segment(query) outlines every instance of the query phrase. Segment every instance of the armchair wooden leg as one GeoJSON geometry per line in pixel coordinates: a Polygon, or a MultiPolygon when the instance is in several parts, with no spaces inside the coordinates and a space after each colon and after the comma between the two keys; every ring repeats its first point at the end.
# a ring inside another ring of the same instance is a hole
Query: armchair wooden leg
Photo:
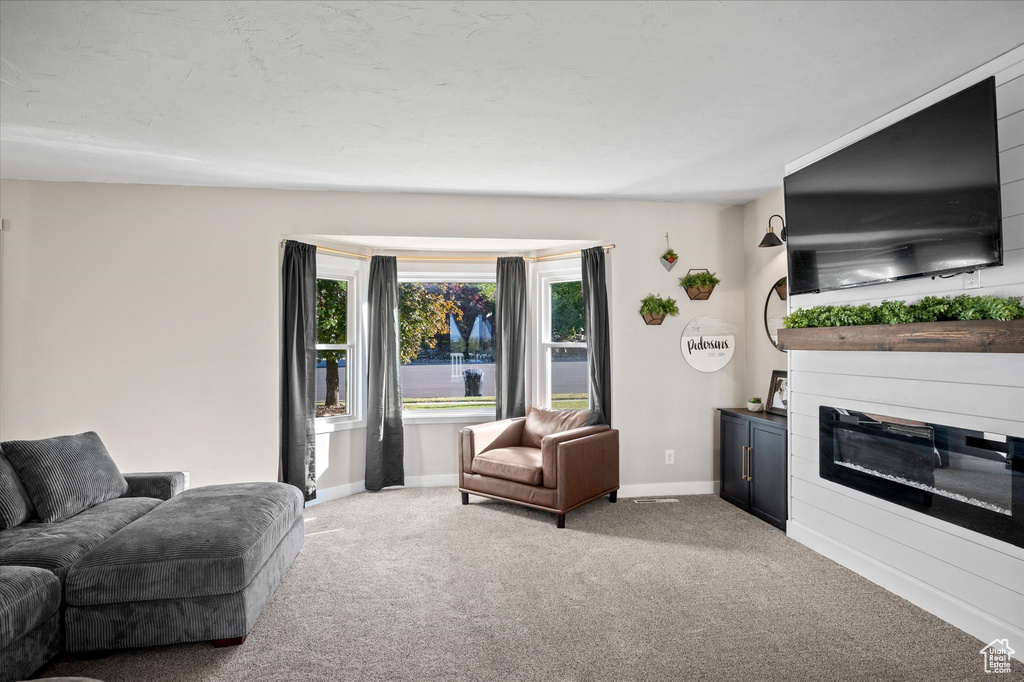
{"type": "Polygon", "coordinates": [[[465,492],[461,492],[461,500],[463,505],[468,505],[469,503],[469,494],[465,492]]]}
{"type": "Polygon", "coordinates": [[[616,503],[617,501],[617,489],[616,491],[612,491],[609,495],[609,502],[612,503],[616,503]]]}
{"type": "Polygon", "coordinates": [[[565,529],[565,514],[558,514],[556,524],[558,529],[565,529]]]}

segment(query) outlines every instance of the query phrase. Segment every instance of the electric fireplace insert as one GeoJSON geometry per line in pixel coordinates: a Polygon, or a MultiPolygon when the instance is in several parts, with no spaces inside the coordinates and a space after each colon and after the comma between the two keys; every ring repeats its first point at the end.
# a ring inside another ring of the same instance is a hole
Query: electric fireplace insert
{"type": "Polygon", "coordinates": [[[823,478],[934,517],[1024,548],[1024,438],[1014,437],[821,405],[819,412],[820,474],[823,478]]]}

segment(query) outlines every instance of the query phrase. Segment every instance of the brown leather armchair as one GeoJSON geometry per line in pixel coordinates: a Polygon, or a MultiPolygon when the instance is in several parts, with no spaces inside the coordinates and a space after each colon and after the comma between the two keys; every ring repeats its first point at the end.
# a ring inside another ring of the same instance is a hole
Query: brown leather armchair
{"type": "Polygon", "coordinates": [[[619,485],[619,454],[618,431],[606,425],[585,426],[588,410],[556,410],[532,407],[527,417],[510,419],[467,427],[461,430],[459,440],[460,458],[459,486],[463,504],[469,504],[470,493],[557,513],[557,528],[565,528],[565,513],[605,495],[614,503],[619,485]]]}

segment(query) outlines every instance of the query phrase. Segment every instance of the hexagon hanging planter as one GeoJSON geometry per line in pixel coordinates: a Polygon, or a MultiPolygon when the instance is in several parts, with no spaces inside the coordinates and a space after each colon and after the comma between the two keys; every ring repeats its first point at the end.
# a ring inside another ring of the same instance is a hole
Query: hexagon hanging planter
{"type": "Polygon", "coordinates": [[[684,288],[688,296],[691,300],[705,300],[709,299],[718,282],[717,278],[708,269],[690,269],[686,277],[680,278],[680,283],[684,288]],[[687,280],[693,272],[706,273],[711,277],[704,278],[703,282],[688,284],[687,280]]]}
{"type": "Polygon", "coordinates": [[[666,314],[662,313],[657,315],[652,315],[647,313],[643,313],[642,315],[646,325],[661,325],[666,318],[666,314]]]}

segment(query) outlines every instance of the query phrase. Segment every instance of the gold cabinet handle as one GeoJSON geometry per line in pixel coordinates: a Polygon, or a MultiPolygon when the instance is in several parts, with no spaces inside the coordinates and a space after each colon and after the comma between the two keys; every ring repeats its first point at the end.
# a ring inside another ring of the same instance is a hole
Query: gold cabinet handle
{"type": "Polygon", "coordinates": [[[747,454],[748,446],[742,446],[742,454],[741,477],[743,480],[747,480],[747,454]]]}
{"type": "Polygon", "coordinates": [[[748,446],[747,449],[747,481],[752,481],[752,465],[752,456],[753,448],[748,446]]]}

